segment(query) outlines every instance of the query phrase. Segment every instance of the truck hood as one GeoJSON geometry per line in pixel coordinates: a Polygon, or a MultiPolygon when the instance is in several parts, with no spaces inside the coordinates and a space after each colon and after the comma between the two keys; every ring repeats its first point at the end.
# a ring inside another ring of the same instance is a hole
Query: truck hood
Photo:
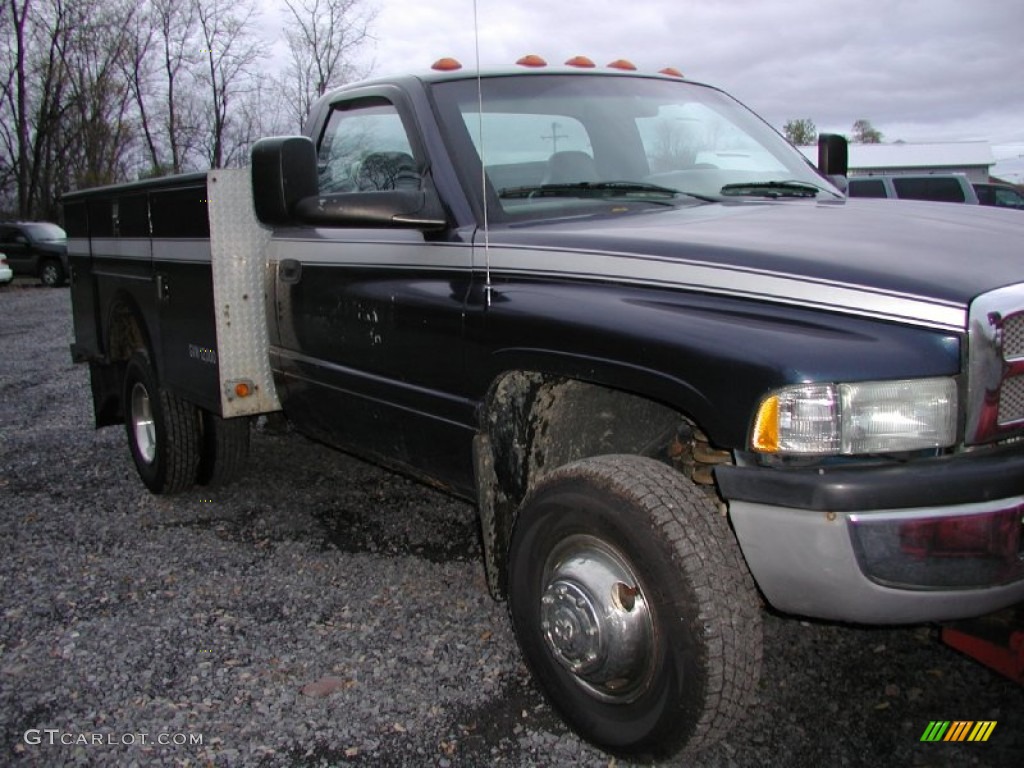
{"type": "MultiPolygon", "coordinates": [[[[537,223],[491,229],[490,242],[498,255],[507,247],[545,253],[543,272],[687,288],[880,316],[934,327],[964,329],[967,306],[973,298],[992,289],[1024,281],[1024,217],[1018,212],[958,204],[881,200],[752,202],[695,206],[608,217],[537,223]],[[564,254],[553,260],[550,250],[564,254]]],[[[534,259],[521,252],[491,259],[492,267],[529,272],[534,259]]]]}

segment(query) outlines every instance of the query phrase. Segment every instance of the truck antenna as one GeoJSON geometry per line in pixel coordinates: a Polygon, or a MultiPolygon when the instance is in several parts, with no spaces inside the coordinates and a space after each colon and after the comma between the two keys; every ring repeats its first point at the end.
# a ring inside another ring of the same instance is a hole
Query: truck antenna
{"type": "Polygon", "coordinates": [[[485,263],[485,299],[487,308],[491,307],[492,289],[490,271],[488,198],[486,190],[486,171],[483,120],[482,80],[481,75],[477,0],[473,0],[475,58],[477,86],[479,150],[481,167],[481,189],[483,224],[483,236],[485,263]]]}

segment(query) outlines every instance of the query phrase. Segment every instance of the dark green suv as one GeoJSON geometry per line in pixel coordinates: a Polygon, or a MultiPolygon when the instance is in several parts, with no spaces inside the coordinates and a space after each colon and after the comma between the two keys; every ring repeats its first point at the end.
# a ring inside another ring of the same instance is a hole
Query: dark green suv
{"type": "Polygon", "coordinates": [[[0,226],[0,251],[6,255],[8,263],[15,275],[37,276],[45,286],[58,287],[65,283],[68,273],[67,240],[65,231],[55,224],[44,222],[2,222],[0,226]]]}

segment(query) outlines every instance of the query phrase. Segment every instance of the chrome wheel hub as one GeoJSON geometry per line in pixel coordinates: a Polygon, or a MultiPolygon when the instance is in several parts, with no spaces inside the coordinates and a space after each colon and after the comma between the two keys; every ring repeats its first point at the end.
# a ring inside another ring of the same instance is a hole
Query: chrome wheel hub
{"type": "Polygon", "coordinates": [[[131,394],[131,420],[136,446],[141,457],[147,464],[154,461],[156,454],[156,432],[151,402],[148,392],[142,384],[137,382],[133,386],[131,394]]]}
{"type": "Polygon", "coordinates": [[[574,675],[577,682],[598,698],[613,701],[629,701],[640,695],[649,684],[653,668],[656,637],[650,610],[637,578],[623,556],[606,542],[591,536],[578,535],[568,538],[552,552],[546,563],[541,601],[541,627],[547,646],[557,661],[574,675]]]}

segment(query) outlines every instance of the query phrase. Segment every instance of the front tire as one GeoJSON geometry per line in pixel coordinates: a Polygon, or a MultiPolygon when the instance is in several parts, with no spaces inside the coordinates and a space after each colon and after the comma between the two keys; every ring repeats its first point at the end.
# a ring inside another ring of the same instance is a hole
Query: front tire
{"type": "Polygon", "coordinates": [[[65,272],[61,263],[55,259],[48,259],[42,263],[39,274],[41,283],[47,287],[54,288],[62,286],[66,280],[65,272]]]}
{"type": "Polygon", "coordinates": [[[123,397],[126,428],[130,450],[139,476],[153,494],[172,494],[187,490],[196,482],[200,456],[200,417],[197,407],[161,389],[146,353],[137,351],[131,358],[126,368],[123,397]]]}
{"type": "Polygon", "coordinates": [[[632,456],[600,456],[564,466],[544,477],[526,499],[514,526],[509,557],[509,603],[515,633],[535,679],[556,709],[580,736],[612,753],[655,760],[682,752],[693,753],[719,740],[744,714],[759,679],[762,648],[760,602],[729,526],[705,494],[674,469],[650,459],[632,456]]]}

